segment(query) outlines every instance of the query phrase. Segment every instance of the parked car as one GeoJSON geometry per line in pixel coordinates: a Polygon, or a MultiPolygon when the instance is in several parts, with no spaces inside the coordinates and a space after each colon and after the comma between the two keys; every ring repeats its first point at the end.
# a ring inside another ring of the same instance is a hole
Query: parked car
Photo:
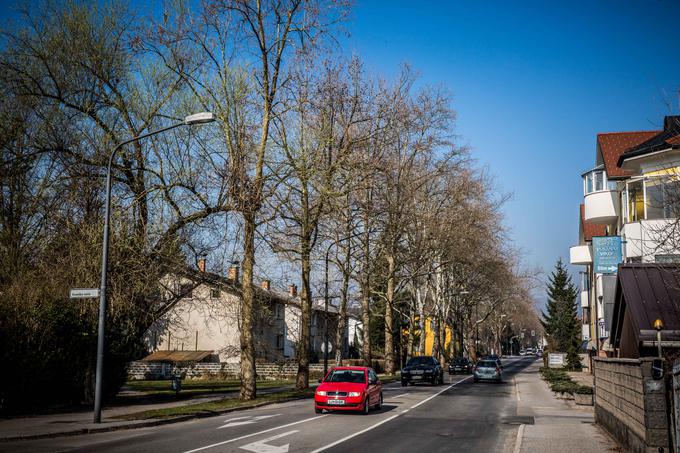
{"type": "Polygon", "coordinates": [[[474,378],[474,382],[478,382],[481,380],[490,380],[498,382],[502,382],[502,372],[501,368],[497,362],[493,360],[481,359],[483,360],[478,361],[473,371],[474,378]]]}
{"type": "Polygon", "coordinates": [[[314,408],[316,413],[320,413],[324,410],[347,410],[360,411],[366,415],[372,408],[381,409],[383,401],[382,385],[377,375],[372,368],[364,367],[335,367],[321,381],[315,392],[314,399],[314,408]]]}
{"type": "Polygon", "coordinates": [[[472,370],[472,364],[468,358],[460,357],[456,358],[450,363],[448,371],[449,371],[449,374],[460,373],[470,373],[472,370]]]}
{"type": "Polygon", "coordinates": [[[428,382],[434,385],[442,384],[444,382],[443,373],[443,368],[437,360],[431,356],[420,356],[416,357],[412,357],[401,371],[401,385],[405,386],[408,384],[415,384],[415,382],[428,382]]]}

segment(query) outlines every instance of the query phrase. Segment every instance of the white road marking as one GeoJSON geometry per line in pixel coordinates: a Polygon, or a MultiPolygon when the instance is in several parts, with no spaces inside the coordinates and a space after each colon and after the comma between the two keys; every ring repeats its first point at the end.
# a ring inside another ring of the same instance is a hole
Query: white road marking
{"type": "Polygon", "coordinates": [[[518,384],[515,376],[513,379],[515,384],[516,398],[518,402],[521,401],[520,396],[520,394],[518,384]]]}
{"type": "Polygon", "coordinates": [[[309,453],[318,453],[333,447],[353,438],[376,428],[398,417],[409,410],[417,407],[427,402],[456,385],[469,379],[471,376],[465,378],[452,384],[444,389],[403,411],[377,423],[365,429],[340,439],[334,442],[315,450],[309,453]]]}
{"type": "Polygon", "coordinates": [[[290,444],[287,444],[280,446],[271,445],[267,443],[274,440],[299,432],[298,430],[293,430],[273,436],[272,436],[262,440],[258,441],[239,447],[241,449],[257,453],[287,453],[289,449],[290,444]]]}
{"type": "Polygon", "coordinates": [[[268,429],[223,441],[218,443],[213,444],[197,448],[192,450],[186,451],[183,453],[192,453],[212,448],[226,444],[234,442],[247,438],[262,434],[291,426],[297,425],[303,423],[310,421],[317,420],[328,416],[327,414],[325,415],[320,415],[283,425],[268,429]]]}
{"type": "Polygon", "coordinates": [[[217,428],[217,429],[221,429],[230,427],[239,426],[256,423],[258,421],[277,416],[281,415],[283,414],[271,414],[273,415],[253,416],[238,417],[226,420],[225,421],[226,424],[217,428]]]}
{"type": "Polygon", "coordinates": [[[513,452],[514,453],[520,453],[524,430],[525,425],[522,423],[519,427],[517,434],[515,445],[513,452]]]}

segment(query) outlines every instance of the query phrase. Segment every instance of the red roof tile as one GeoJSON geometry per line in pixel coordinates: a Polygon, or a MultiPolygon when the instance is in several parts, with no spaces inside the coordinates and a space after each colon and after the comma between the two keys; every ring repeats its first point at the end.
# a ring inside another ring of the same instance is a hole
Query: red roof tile
{"type": "Polygon", "coordinates": [[[593,236],[604,236],[606,232],[606,225],[593,224],[585,221],[584,214],[585,216],[585,211],[584,204],[580,204],[580,220],[585,241],[591,241],[593,236]]]}
{"type": "Polygon", "coordinates": [[[601,152],[606,171],[608,177],[615,177],[628,176],[632,174],[630,171],[621,169],[617,164],[619,158],[625,151],[642,143],[660,133],[660,131],[640,131],[636,132],[628,132],[602,133],[597,135],[597,144],[599,152],[601,152]]]}

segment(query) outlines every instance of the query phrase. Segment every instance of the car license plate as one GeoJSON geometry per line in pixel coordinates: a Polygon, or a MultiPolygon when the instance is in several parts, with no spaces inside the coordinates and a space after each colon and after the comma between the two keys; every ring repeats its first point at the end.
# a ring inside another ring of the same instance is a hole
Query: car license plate
{"type": "Polygon", "coordinates": [[[415,370],[411,372],[411,374],[416,375],[421,375],[425,372],[422,370],[415,370]]]}
{"type": "Polygon", "coordinates": [[[344,405],[345,403],[345,401],[344,400],[336,399],[331,399],[333,400],[328,400],[328,404],[331,405],[344,405]]]}

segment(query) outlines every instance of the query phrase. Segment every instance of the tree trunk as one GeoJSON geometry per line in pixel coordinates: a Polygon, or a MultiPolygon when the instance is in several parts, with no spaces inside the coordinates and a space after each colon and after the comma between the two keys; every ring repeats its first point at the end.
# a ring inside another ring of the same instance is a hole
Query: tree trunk
{"type": "Polygon", "coordinates": [[[256,398],[256,376],[254,336],[253,332],[254,326],[254,314],[255,300],[252,284],[255,255],[254,243],[255,233],[255,216],[251,213],[244,215],[244,250],[242,283],[243,293],[243,299],[241,309],[241,333],[240,337],[241,355],[241,383],[240,396],[241,400],[251,400],[256,398]]]}
{"type": "Polygon", "coordinates": [[[349,288],[350,272],[348,268],[351,258],[351,244],[347,244],[345,259],[343,266],[343,276],[341,292],[341,300],[339,312],[338,327],[336,334],[335,366],[339,366],[342,365],[342,356],[344,348],[344,335],[347,323],[347,311],[349,288]]]}
{"type": "Polygon", "coordinates": [[[305,389],[309,387],[309,362],[311,327],[311,296],[310,273],[310,257],[308,239],[303,235],[302,243],[301,263],[302,273],[301,277],[302,281],[301,300],[301,317],[300,338],[298,352],[298,370],[296,380],[296,389],[305,389]]]}
{"type": "Polygon", "coordinates": [[[385,315],[385,325],[384,329],[385,339],[385,373],[390,375],[394,374],[395,370],[394,344],[393,333],[393,308],[395,288],[395,259],[392,254],[388,254],[387,258],[388,264],[388,272],[386,296],[385,315]]]}

